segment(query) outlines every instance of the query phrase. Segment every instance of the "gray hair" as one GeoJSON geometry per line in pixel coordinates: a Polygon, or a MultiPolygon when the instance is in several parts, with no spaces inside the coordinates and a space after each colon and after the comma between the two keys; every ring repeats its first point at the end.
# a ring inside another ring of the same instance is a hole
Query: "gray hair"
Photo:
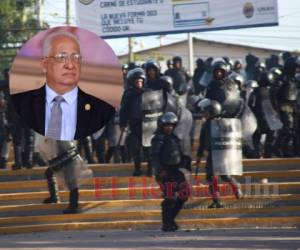
{"type": "Polygon", "coordinates": [[[53,40],[58,37],[66,37],[70,38],[76,42],[79,48],[80,48],[80,43],[77,37],[73,33],[69,32],[55,32],[46,37],[46,38],[43,43],[42,51],[43,57],[49,56],[49,52],[51,51],[53,40]]]}

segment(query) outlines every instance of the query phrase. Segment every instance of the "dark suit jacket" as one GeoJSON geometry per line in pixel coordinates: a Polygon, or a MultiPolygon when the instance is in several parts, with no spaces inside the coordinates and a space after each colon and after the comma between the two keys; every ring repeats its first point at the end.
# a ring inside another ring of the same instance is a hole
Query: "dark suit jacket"
{"type": "MultiPolygon", "coordinates": [[[[107,103],[78,89],[77,119],[76,130],[74,140],[82,139],[94,133],[106,125],[113,116],[115,112],[114,107],[107,103]]],[[[45,107],[46,99],[45,101],[46,94],[45,85],[38,89],[12,95],[11,95],[15,110],[21,117],[25,123],[28,127],[45,136],[45,107]]]]}

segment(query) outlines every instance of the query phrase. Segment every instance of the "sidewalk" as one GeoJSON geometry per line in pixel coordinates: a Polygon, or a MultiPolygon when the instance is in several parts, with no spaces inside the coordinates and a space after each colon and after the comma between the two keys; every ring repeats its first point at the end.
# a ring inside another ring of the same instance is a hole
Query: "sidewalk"
{"type": "Polygon", "coordinates": [[[155,250],[162,249],[183,249],[187,250],[206,249],[216,249],[220,250],[227,249],[300,249],[300,228],[296,229],[234,229],[200,230],[183,230],[172,233],[164,233],[158,230],[130,231],[70,231],[12,235],[0,235],[0,249],[10,249],[59,250],[75,249],[86,250],[102,249],[115,250],[126,250],[130,249],[141,250],[151,249],[155,250]]]}

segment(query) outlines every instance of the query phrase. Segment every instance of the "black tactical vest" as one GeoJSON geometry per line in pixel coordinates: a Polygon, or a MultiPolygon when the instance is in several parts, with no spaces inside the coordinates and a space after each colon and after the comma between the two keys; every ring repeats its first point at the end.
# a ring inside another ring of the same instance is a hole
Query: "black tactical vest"
{"type": "Polygon", "coordinates": [[[175,137],[177,136],[172,135],[168,136],[165,136],[164,141],[164,142],[160,156],[161,158],[161,164],[164,166],[176,166],[180,164],[182,160],[182,154],[180,146],[179,139],[175,137]]]}

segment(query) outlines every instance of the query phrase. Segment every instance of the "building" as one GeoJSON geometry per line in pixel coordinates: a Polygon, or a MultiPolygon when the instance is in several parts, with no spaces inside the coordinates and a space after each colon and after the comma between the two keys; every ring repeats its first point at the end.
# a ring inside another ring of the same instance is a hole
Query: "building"
{"type": "MultiPolygon", "coordinates": [[[[244,60],[246,55],[249,53],[251,53],[263,59],[263,60],[268,57],[273,53],[278,54],[282,52],[282,50],[263,48],[253,46],[236,44],[235,43],[223,42],[197,38],[193,38],[194,62],[200,57],[204,59],[208,57],[221,58],[219,57],[228,56],[234,60],[239,59],[244,60]]],[[[188,39],[181,41],[161,46],[155,47],[148,49],[137,51],[134,55],[135,61],[139,62],[143,62],[150,58],[153,58],[159,61],[163,72],[166,68],[166,60],[170,59],[174,56],[178,55],[182,57],[183,61],[183,66],[188,69],[189,68],[188,45],[188,39]]],[[[120,61],[123,63],[128,63],[128,54],[124,54],[119,56],[120,61]]]]}

